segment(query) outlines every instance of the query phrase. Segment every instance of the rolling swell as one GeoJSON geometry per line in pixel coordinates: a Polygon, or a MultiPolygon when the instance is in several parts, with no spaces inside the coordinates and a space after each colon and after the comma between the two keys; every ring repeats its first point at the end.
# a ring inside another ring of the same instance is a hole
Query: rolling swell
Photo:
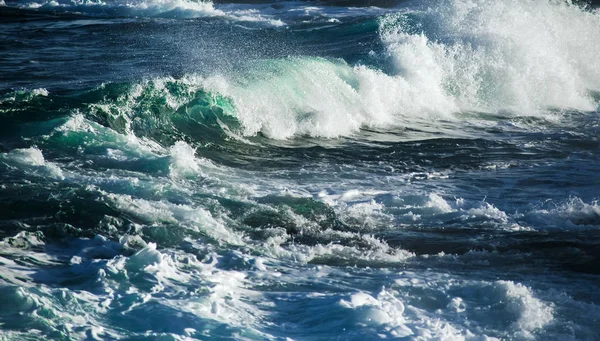
{"type": "Polygon", "coordinates": [[[260,133],[274,139],[285,139],[297,136],[329,137],[349,136],[363,128],[403,127],[411,118],[422,117],[438,120],[461,120],[461,112],[477,112],[505,116],[529,116],[552,117],[557,110],[594,111],[598,106],[593,94],[600,89],[600,77],[594,56],[600,53],[600,46],[592,37],[597,37],[600,18],[597,14],[573,5],[544,2],[524,4],[520,2],[500,4],[486,0],[476,7],[470,7],[464,0],[434,2],[436,6],[417,10],[403,10],[381,17],[378,30],[382,45],[354,65],[339,59],[304,57],[273,58],[244,63],[240,69],[218,75],[206,75],[191,73],[177,79],[157,78],[121,88],[112,84],[104,91],[120,93],[107,98],[115,103],[98,103],[89,98],[88,104],[97,103],[88,113],[104,124],[121,131],[142,111],[150,114],[145,129],[139,125],[133,129],[139,131],[159,128],[159,121],[180,109],[184,111],[201,102],[213,108],[219,108],[219,117],[233,117],[239,124],[233,130],[244,136],[253,136],[260,133]],[[190,88],[205,92],[195,98],[190,88]],[[157,89],[163,83],[169,83],[170,89],[157,89]],[[136,92],[141,92],[138,104],[132,103],[138,100],[136,92]]]}
{"type": "Polygon", "coordinates": [[[350,65],[342,60],[302,57],[282,58],[252,62],[241,70],[228,75],[201,77],[192,76],[182,80],[230,100],[229,107],[222,109],[241,123],[243,135],[252,136],[260,132],[271,138],[283,139],[295,136],[334,137],[350,135],[363,127],[386,127],[401,126],[415,117],[428,117],[433,119],[460,120],[460,112],[471,111],[511,116],[536,116],[552,118],[558,110],[594,111],[598,104],[592,93],[600,89],[599,67],[592,56],[600,54],[600,47],[595,40],[584,38],[598,36],[599,16],[574,5],[547,3],[524,4],[519,2],[501,5],[495,2],[484,2],[474,9],[459,0],[441,2],[432,9],[384,16],[380,21],[380,37],[383,43],[383,50],[373,53],[369,62],[350,65]]]}

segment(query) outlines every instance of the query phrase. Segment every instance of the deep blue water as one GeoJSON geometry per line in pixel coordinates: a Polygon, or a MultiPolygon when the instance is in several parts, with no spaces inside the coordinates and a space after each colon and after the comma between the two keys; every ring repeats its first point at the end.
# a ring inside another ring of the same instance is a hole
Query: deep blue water
{"type": "Polygon", "coordinates": [[[90,1],[0,0],[0,340],[600,340],[600,108],[600,12],[589,5],[555,0],[288,1],[208,2],[184,0],[120,0],[90,1]]]}

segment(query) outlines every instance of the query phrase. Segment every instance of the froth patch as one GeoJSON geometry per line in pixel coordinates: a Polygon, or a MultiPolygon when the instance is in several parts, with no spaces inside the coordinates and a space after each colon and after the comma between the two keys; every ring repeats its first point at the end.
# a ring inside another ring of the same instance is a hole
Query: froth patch
{"type": "Polygon", "coordinates": [[[282,245],[291,237],[287,236],[271,237],[263,244],[263,252],[273,257],[286,260],[291,260],[302,263],[325,264],[332,264],[356,266],[357,264],[375,266],[383,266],[395,264],[402,264],[415,255],[408,251],[391,247],[381,240],[369,235],[363,235],[347,232],[345,233],[328,230],[321,233],[317,233],[313,236],[322,242],[314,246],[298,244],[282,245]],[[337,244],[333,242],[327,243],[327,241],[336,237],[355,239],[362,247],[347,245],[337,244]]]}
{"type": "Polygon", "coordinates": [[[208,166],[214,169],[216,166],[206,159],[196,158],[196,150],[186,143],[182,141],[178,141],[169,149],[170,157],[170,164],[169,168],[171,177],[175,179],[180,178],[192,178],[201,176],[206,178],[206,174],[202,173],[202,166],[208,166]]]}
{"type": "Polygon", "coordinates": [[[229,229],[226,225],[217,219],[208,211],[200,207],[195,207],[190,205],[178,204],[174,204],[167,201],[157,201],[135,198],[129,195],[125,195],[102,192],[105,198],[110,204],[118,210],[134,217],[140,222],[149,225],[161,225],[178,224],[191,231],[203,233],[218,241],[236,245],[243,245],[242,237],[234,231],[229,229]]]}
{"type": "MultiPolygon", "coordinates": [[[[0,104],[7,103],[11,103],[28,102],[38,97],[46,97],[51,93],[47,89],[43,88],[37,88],[35,89],[27,89],[14,91],[7,94],[1,97],[0,98],[0,104]]],[[[0,2],[0,6],[2,6],[3,2],[0,2]]]]}
{"type": "Polygon", "coordinates": [[[517,216],[521,219],[535,224],[543,225],[547,228],[565,228],[565,222],[568,227],[575,228],[600,228],[600,207],[597,201],[592,201],[591,203],[587,203],[576,197],[574,197],[556,205],[552,208],[546,208],[534,209],[524,214],[517,216]]]}
{"type": "Polygon", "coordinates": [[[222,16],[224,13],[215,9],[212,2],[198,1],[172,0],[161,0],[149,2],[142,0],[122,1],[118,0],[108,1],[73,1],[69,2],[58,0],[40,2],[31,2],[26,5],[27,8],[42,10],[47,9],[70,12],[77,11],[104,16],[108,15],[125,16],[132,16],[137,15],[163,17],[180,17],[187,18],[211,16],[222,16]]]}
{"type": "Polygon", "coordinates": [[[351,294],[348,300],[343,299],[338,302],[340,306],[354,311],[354,323],[381,337],[404,338],[409,337],[427,340],[432,339],[455,340],[466,340],[471,333],[467,330],[441,319],[431,316],[425,311],[410,305],[406,306],[404,302],[396,296],[400,293],[390,290],[384,289],[375,296],[362,292],[351,294]]]}
{"type": "Polygon", "coordinates": [[[3,159],[7,164],[24,170],[25,172],[37,175],[47,176],[61,180],[63,180],[64,176],[62,170],[54,163],[46,161],[40,149],[36,147],[29,147],[31,148],[19,149],[15,149],[7,153],[0,154],[0,159],[3,159]]]}
{"type": "Polygon", "coordinates": [[[547,325],[553,320],[553,310],[551,306],[534,297],[532,291],[527,287],[519,283],[515,283],[511,281],[499,281],[495,283],[495,288],[498,288],[506,298],[506,304],[505,311],[508,313],[513,313],[518,316],[517,320],[513,322],[513,326],[521,330],[523,335],[529,338],[534,338],[530,333],[547,325]]]}
{"type": "MultiPolygon", "coordinates": [[[[222,9],[216,8],[212,1],[197,0],[157,0],[153,1],[141,0],[110,0],[106,1],[96,0],[89,1],[81,0],[68,1],[64,0],[42,0],[19,4],[18,7],[43,11],[64,12],[71,13],[75,12],[100,17],[139,17],[162,18],[195,18],[214,17],[237,21],[261,23],[277,27],[286,25],[283,21],[266,13],[247,8],[234,8],[222,9]]],[[[6,6],[3,0],[0,6],[6,6]]]]}
{"type": "Polygon", "coordinates": [[[554,321],[554,305],[537,298],[532,289],[520,283],[502,280],[492,282],[471,280],[461,280],[447,274],[420,274],[408,272],[401,275],[389,289],[382,291],[384,295],[366,300],[367,304],[377,307],[382,305],[382,301],[393,301],[404,300],[405,310],[403,316],[397,320],[417,335],[421,327],[430,328],[438,326],[429,332],[446,332],[451,331],[454,336],[466,340],[491,337],[500,338],[535,339],[537,333],[554,321]],[[438,328],[447,324],[449,328],[438,328]]]}
{"type": "MultiPolygon", "coordinates": [[[[153,243],[149,243],[130,256],[122,255],[120,245],[98,235],[93,239],[74,239],[54,249],[62,256],[72,255],[68,268],[47,266],[39,261],[33,262],[34,268],[23,271],[24,266],[0,257],[0,264],[7,265],[1,270],[0,287],[0,318],[6,331],[17,328],[23,322],[35,330],[26,336],[39,333],[41,338],[53,337],[83,339],[95,338],[146,337],[160,336],[183,340],[190,336],[197,340],[207,327],[230,338],[236,333],[254,334],[263,340],[266,336],[254,328],[264,320],[259,309],[247,302],[251,296],[254,303],[262,301],[261,295],[245,288],[249,283],[246,272],[223,269],[221,256],[209,251],[201,261],[192,255],[181,252],[160,249],[153,243]],[[78,290],[52,287],[47,281],[51,283],[64,281],[84,290],[78,290]],[[31,276],[36,282],[23,280],[31,276]],[[19,315],[19,322],[15,323],[14,315],[19,315]],[[123,326],[129,326],[124,335],[123,326]]],[[[245,257],[253,262],[260,272],[266,269],[259,259],[252,257],[245,257]]],[[[44,254],[32,253],[23,258],[30,259],[44,254]]],[[[20,233],[17,237],[27,237],[35,243],[35,238],[20,233]]],[[[19,333],[3,333],[19,338],[19,333]]]]}

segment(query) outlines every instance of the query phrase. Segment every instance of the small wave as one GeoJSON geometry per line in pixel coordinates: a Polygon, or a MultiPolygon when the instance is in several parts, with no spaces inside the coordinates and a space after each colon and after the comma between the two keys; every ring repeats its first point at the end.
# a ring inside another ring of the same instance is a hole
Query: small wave
{"type": "Polygon", "coordinates": [[[38,88],[29,90],[27,89],[15,91],[10,92],[1,96],[0,99],[0,105],[6,105],[10,104],[11,105],[29,102],[37,97],[46,97],[49,95],[49,91],[44,88],[38,88]]]}
{"type": "Polygon", "coordinates": [[[570,228],[582,229],[591,228],[596,228],[600,227],[600,207],[597,201],[587,203],[579,198],[573,197],[559,204],[552,208],[544,208],[534,209],[522,215],[523,219],[530,222],[552,228],[564,229],[565,227],[570,228]]]}
{"type": "Polygon", "coordinates": [[[269,15],[256,11],[234,8],[227,10],[222,10],[215,7],[212,1],[194,0],[158,0],[154,1],[140,0],[77,0],[73,1],[59,0],[40,0],[42,1],[25,2],[9,6],[20,8],[24,10],[33,10],[45,12],[82,14],[90,16],[109,17],[138,17],[161,18],[195,18],[216,17],[229,20],[265,23],[274,26],[284,26],[284,22],[269,15]]]}
{"type": "Polygon", "coordinates": [[[353,318],[355,323],[366,329],[389,337],[400,338],[418,337],[423,339],[466,340],[475,339],[498,340],[493,336],[502,336],[490,329],[485,329],[481,326],[493,324],[500,330],[519,339],[534,339],[536,331],[552,323],[554,319],[552,305],[537,298],[530,287],[510,281],[458,281],[440,276],[422,276],[416,273],[401,273],[389,289],[385,288],[375,295],[364,292],[357,292],[338,302],[339,307],[348,311],[349,318],[353,318]],[[487,320],[481,318],[484,314],[470,315],[469,324],[462,324],[456,317],[473,311],[485,311],[487,320]],[[423,296],[416,299],[410,299],[415,294],[423,296]],[[435,317],[429,312],[436,308],[435,317]],[[410,292],[410,296],[405,293],[410,292]]]}
{"type": "Polygon", "coordinates": [[[51,1],[34,2],[30,2],[20,6],[27,9],[46,10],[57,12],[82,13],[91,15],[110,16],[122,16],[175,17],[191,18],[196,17],[217,16],[224,15],[224,13],[215,9],[212,2],[177,0],[161,0],[155,1],[133,0],[87,1],[81,0],[75,1],[49,0],[51,1]]]}
{"type": "Polygon", "coordinates": [[[285,139],[299,135],[333,138],[348,135],[358,131],[362,127],[378,127],[398,125],[403,117],[411,117],[450,118],[451,113],[458,109],[445,97],[432,95],[424,84],[412,84],[402,77],[387,75],[381,71],[364,66],[351,66],[340,60],[330,60],[319,58],[287,58],[283,59],[263,61],[253,66],[249,73],[236,75],[233,79],[222,77],[207,78],[204,82],[206,88],[231,99],[235,109],[234,114],[243,126],[245,135],[254,135],[260,133],[275,139],[285,139]]]}
{"type": "Polygon", "coordinates": [[[53,178],[61,180],[64,179],[62,170],[54,163],[46,161],[41,151],[35,147],[23,149],[15,149],[7,153],[0,153],[0,159],[10,167],[15,167],[23,170],[28,174],[53,178]]]}

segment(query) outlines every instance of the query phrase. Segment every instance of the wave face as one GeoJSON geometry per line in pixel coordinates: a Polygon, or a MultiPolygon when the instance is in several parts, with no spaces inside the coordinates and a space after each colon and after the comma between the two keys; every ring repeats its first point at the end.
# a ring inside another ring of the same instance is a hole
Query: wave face
{"type": "Polygon", "coordinates": [[[244,127],[244,134],[253,135],[260,132],[272,138],[283,139],[299,135],[306,135],[316,137],[335,137],[348,135],[357,131],[362,127],[384,127],[396,125],[400,118],[424,115],[434,118],[446,117],[456,110],[452,102],[443,96],[432,99],[426,86],[410,82],[402,77],[389,76],[380,71],[363,66],[352,67],[341,61],[331,61],[320,59],[293,58],[266,62],[253,67],[252,71],[240,78],[229,80],[221,77],[209,78],[203,82],[207,88],[232,100],[234,108],[233,114],[239,119],[244,127]]]}
{"type": "Polygon", "coordinates": [[[288,59],[263,62],[241,79],[209,80],[209,88],[233,99],[237,116],[245,125],[248,135],[261,131],[273,138],[287,138],[294,135],[333,137],[349,134],[364,126],[375,127],[402,125],[402,119],[408,117],[427,117],[437,119],[457,119],[457,112],[472,111],[505,115],[550,116],[553,109],[595,111],[599,103],[594,96],[600,88],[600,66],[594,56],[600,54],[600,45],[594,39],[600,35],[600,16],[572,5],[548,2],[495,2],[443,1],[432,3],[435,7],[386,15],[380,19],[379,32],[384,49],[371,57],[384,64],[389,73],[365,65],[349,66],[343,62],[323,60],[288,59]]]}
{"type": "Polygon", "coordinates": [[[593,8],[564,1],[415,0],[411,1],[148,1],[138,0],[76,1],[0,0],[0,281],[0,340],[25,340],[598,340],[600,311],[600,226],[599,183],[600,13],[593,8]]]}
{"type": "Polygon", "coordinates": [[[480,2],[476,6],[466,1],[444,1],[431,3],[428,8],[406,9],[379,17],[378,34],[381,44],[380,51],[372,51],[365,62],[355,65],[337,59],[297,57],[278,58],[253,62],[234,74],[211,76],[192,74],[180,79],[183,83],[229,99],[231,107],[223,108],[225,112],[240,121],[244,128],[243,135],[251,136],[260,132],[272,138],[284,139],[299,135],[318,137],[348,136],[363,127],[403,127],[413,118],[461,120],[461,112],[477,112],[497,115],[554,117],[557,110],[594,111],[598,105],[596,94],[600,89],[600,68],[594,56],[600,54],[600,46],[594,38],[600,36],[600,16],[573,5],[549,2],[508,3],[480,2]]]}

